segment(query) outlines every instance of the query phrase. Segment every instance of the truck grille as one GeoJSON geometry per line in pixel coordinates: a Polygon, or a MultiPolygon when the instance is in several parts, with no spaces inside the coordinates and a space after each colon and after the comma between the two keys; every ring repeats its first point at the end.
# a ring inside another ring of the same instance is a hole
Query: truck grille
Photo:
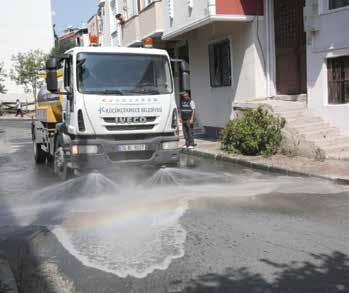
{"type": "MultiPolygon", "coordinates": [[[[114,117],[104,117],[103,120],[106,123],[114,123],[115,125],[116,121],[116,118],[114,117]]],[[[153,117],[144,117],[146,118],[146,122],[149,123],[153,122],[158,118],[155,116],[151,116],[153,117]]]]}
{"type": "Polygon", "coordinates": [[[108,153],[108,157],[113,161],[120,161],[139,160],[150,160],[154,153],[154,151],[136,151],[134,152],[114,152],[108,153]]]}
{"type": "Polygon", "coordinates": [[[149,130],[153,129],[155,125],[154,124],[151,124],[147,125],[125,125],[105,126],[108,131],[122,131],[139,130],[149,130]]]}

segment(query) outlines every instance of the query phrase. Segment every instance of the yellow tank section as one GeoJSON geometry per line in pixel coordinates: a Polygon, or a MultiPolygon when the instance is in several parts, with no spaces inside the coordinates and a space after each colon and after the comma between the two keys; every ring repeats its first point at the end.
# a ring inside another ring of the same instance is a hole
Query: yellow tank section
{"type": "MultiPolygon", "coordinates": [[[[43,122],[48,123],[57,123],[62,122],[62,114],[63,110],[62,106],[64,97],[61,95],[55,95],[49,92],[43,87],[39,92],[37,100],[36,109],[36,119],[43,122]]],[[[61,91],[64,91],[63,84],[63,68],[57,71],[58,82],[60,86],[61,91]]],[[[45,81],[46,76],[46,72],[40,72],[39,75],[40,80],[45,81]]]]}

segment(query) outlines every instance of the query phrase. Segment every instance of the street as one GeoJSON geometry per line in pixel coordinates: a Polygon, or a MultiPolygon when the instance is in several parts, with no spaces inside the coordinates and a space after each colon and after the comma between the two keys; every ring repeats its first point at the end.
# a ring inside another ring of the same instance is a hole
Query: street
{"type": "Polygon", "coordinates": [[[30,129],[30,122],[0,121],[0,254],[6,256],[16,279],[19,292],[31,293],[80,292],[86,293],[145,292],[254,292],[349,292],[349,196],[348,187],[336,185],[328,181],[312,178],[290,177],[256,171],[236,165],[182,155],[179,168],[154,169],[121,167],[103,172],[97,171],[63,182],[56,178],[50,165],[35,166],[33,159],[30,129]]]}

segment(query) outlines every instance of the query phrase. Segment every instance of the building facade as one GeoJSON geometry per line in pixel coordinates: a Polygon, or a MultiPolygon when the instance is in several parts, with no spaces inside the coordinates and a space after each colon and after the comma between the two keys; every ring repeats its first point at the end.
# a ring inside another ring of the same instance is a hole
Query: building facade
{"type": "Polygon", "coordinates": [[[96,15],[89,20],[89,23],[93,23],[93,25],[89,25],[89,28],[92,29],[88,34],[95,34],[95,30],[98,29],[98,43],[103,46],[120,46],[120,39],[121,29],[115,16],[118,14],[119,8],[118,4],[118,0],[97,0],[98,7],[98,11],[96,15]]]}
{"type": "Polygon", "coordinates": [[[90,40],[88,32],[88,28],[78,28],[68,27],[59,38],[59,42],[62,44],[69,42],[71,42],[76,46],[82,47],[86,47],[90,45],[90,40]]]}
{"type": "Polygon", "coordinates": [[[165,16],[165,26],[164,39],[180,42],[186,41],[188,45],[189,60],[191,73],[191,93],[197,104],[200,123],[205,127],[207,133],[211,136],[217,136],[219,129],[223,128],[229,119],[233,118],[232,106],[234,102],[242,102],[252,99],[265,97],[269,95],[265,76],[268,54],[266,39],[267,20],[264,16],[265,7],[262,0],[237,1],[215,0],[192,1],[180,0],[167,0],[164,10],[165,16]]]}
{"type": "Polygon", "coordinates": [[[161,40],[164,32],[164,1],[160,0],[155,1],[147,0],[118,0],[120,9],[119,12],[124,18],[125,22],[122,26],[122,33],[121,44],[122,46],[133,47],[141,46],[146,38],[151,37],[154,39],[156,48],[166,47],[166,43],[161,40]]]}
{"type": "Polygon", "coordinates": [[[87,25],[89,40],[91,45],[99,46],[101,43],[102,34],[101,29],[101,22],[99,17],[97,13],[96,15],[94,15],[87,21],[87,25]]]}
{"type": "Polygon", "coordinates": [[[165,6],[165,29],[163,39],[168,40],[186,40],[189,44],[189,56],[192,80],[192,94],[198,104],[201,122],[209,131],[221,128],[230,119],[235,116],[231,104],[280,95],[292,95],[307,94],[307,104],[309,109],[337,128],[345,135],[349,135],[349,126],[346,121],[349,111],[349,32],[345,29],[348,25],[349,13],[349,0],[238,0],[234,1],[224,0],[204,0],[200,1],[168,0],[165,6]]]}
{"type": "MultiPolygon", "coordinates": [[[[28,0],[24,1],[20,0],[13,0],[9,1],[3,1],[0,22],[0,33],[2,37],[0,44],[0,62],[4,62],[8,74],[12,66],[11,57],[20,52],[25,52],[34,49],[40,49],[47,53],[52,49],[54,42],[51,1],[49,0],[28,0]]],[[[18,98],[32,100],[32,95],[24,93],[23,87],[17,85],[8,78],[5,85],[8,91],[6,95],[0,95],[0,100],[12,100],[18,98]]]]}
{"type": "Polygon", "coordinates": [[[127,20],[122,27],[121,46],[141,46],[143,41],[150,36],[154,38],[156,47],[167,49],[172,57],[185,59],[190,63],[192,95],[197,104],[200,122],[206,129],[208,134],[215,136],[228,120],[236,117],[233,109],[235,104],[277,96],[292,95],[306,97],[309,110],[320,116],[326,121],[340,129],[343,134],[349,135],[349,126],[345,118],[349,113],[349,56],[349,32],[347,28],[349,16],[349,0],[189,0],[118,0],[119,12],[127,20]]]}
{"type": "MultiPolygon", "coordinates": [[[[152,38],[154,48],[163,49],[168,51],[170,57],[184,59],[189,61],[188,47],[186,40],[178,41],[164,40],[165,24],[165,10],[166,0],[119,0],[119,13],[122,17],[124,23],[119,23],[120,31],[120,45],[126,47],[142,47],[147,38],[152,38]]],[[[179,93],[180,77],[178,68],[175,66],[173,71],[174,77],[177,101],[179,100],[179,93]]]]}
{"type": "Polygon", "coordinates": [[[349,135],[349,125],[348,121],[349,111],[349,31],[347,28],[349,24],[349,0],[319,0],[315,1],[307,0],[306,7],[306,11],[307,51],[307,65],[308,107],[310,109],[341,130],[343,134],[349,135]]]}

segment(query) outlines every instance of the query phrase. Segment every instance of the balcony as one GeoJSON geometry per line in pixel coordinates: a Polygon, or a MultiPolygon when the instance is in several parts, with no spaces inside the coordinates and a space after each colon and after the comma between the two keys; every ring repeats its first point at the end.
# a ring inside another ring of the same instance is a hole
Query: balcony
{"type": "Polygon", "coordinates": [[[166,10],[165,21],[165,31],[162,39],[168,40],[175,39],[188,32],[214,22],[249,22],[253,20],[255,16],[262,15],[264,14],[264,0],[209,0],[195,1],[173,0],[168,0],[169,5],[166,10]]]}
{"type": "Polygon", "coordinates": [[[137,15],[135,15],[127,20],[122,29],[122,46],[128,47],[131,46],[136,46],[140,44],[141,42],[140,36],[139,19],[137,15]]]}
{"type": "Polygon", "coordinates": [[[163,1],[153,1],[150,5],[143,9],[139,15],[140,32],[140,36],[142,40],[148,37],[161,37],[164,30],[164,20],[163,13],[164,9],[163,5],[163,1]]]}
{"type": "Polygon", "coordinates": [[[163,5],[163,1],[154,1],[146,7],[139,12],[139,14],[134,16],[127,20],[123,28],[123,38],[122,42],[123,46],[136,46],[140,44],[148,37],[158,38],[161,37],[164,31],[164,17],[163,13],[164,9],[163,5]]]}

